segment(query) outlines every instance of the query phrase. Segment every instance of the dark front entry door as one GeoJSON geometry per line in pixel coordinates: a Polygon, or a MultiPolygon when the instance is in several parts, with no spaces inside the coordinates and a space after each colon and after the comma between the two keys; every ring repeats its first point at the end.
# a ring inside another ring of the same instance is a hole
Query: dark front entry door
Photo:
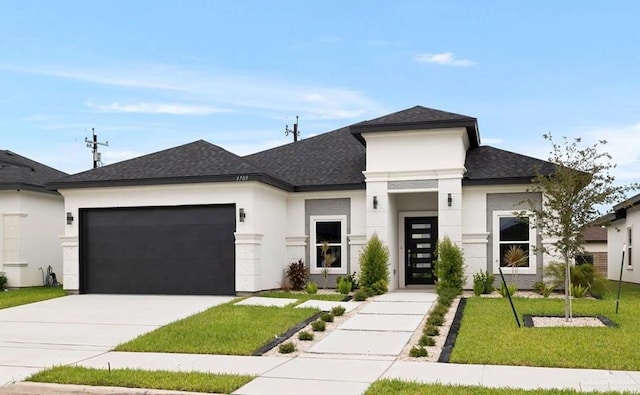
{"type": "Polygon", "coordinates": [[[406,285],[419,284],[435,284],[434,266],[435,258],[435,249],[437,241],[437,217],[410,217],[405,219],[405,281],[406,285]]]}

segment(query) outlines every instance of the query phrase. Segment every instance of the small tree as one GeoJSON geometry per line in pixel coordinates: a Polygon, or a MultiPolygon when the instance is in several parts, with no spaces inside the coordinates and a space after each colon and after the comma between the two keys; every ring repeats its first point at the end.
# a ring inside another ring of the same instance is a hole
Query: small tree
{"type": "Polygon", "coordinates": [[[438,257],[435,266],[437,279],[436,290],[438,294],[450,291],[457,295],[461,293],[463,285],[466,279],[464,272],[464,260],[462,250],[446,236],[442,240],[438,242],[437,249],[438,257]]]}
{"type": "Polygon", "coordinates": [[[540,252],[557,253],[562,257],[565,273],[565,317],[567,321],[572,315],[570,293],[571,287],[570,264],[576,255],[583,253],[584,240],[581,231],[587,224],[596,224],[602,216],[599,207],[612,205],[624,198],[626,192],[638,188],[637,184],[618,186],[614,185],[614,176],[610,174],[615,165],[611,163],[612,158],[607,152],[599,152],[599,146],[605,145],[607,141],[601,140],[589,146],[581,147],[581,138],[576,138],[571,142],[564,136],[561,143],[554,143],[551,133],[542,136],[552,144],[549,161],[555,165],[553,174],[542,174],[537,168],[531,191],[543,193],[542,206],[531,200],[527,201],[536,221],[534,225],[540,227],[548,237],[557,240],[551,244],[553,252],[543,246],[540,252]]]}
{"type": "Polygon", "coordinates": [[[371,289],[375,283],[379,284],[375,287],[380,287],[384,281],[385,292],[388,285],[389,273],[388,265],[389,257],[389,250],[375,233],[369,240],[362,251],[359,258],[360,272],[359,282],[361,287],[371,289]]]}

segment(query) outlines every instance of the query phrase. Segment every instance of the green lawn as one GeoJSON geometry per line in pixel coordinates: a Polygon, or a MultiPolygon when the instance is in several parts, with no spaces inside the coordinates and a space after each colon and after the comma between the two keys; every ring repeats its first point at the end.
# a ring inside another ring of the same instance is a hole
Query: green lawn
{"type": "Polygon", "coordinates": [[[364,395],[425,395],[429,394],[446,395],[460,395],[464,394],[475,395],[567,395],[575,394],[588,395],[620,395],[620,392],[580,392],[573,390],[548,390],[544,389],[532,390],[526,390],[507,388],[499,388],[499,389],[476,386],[458,386],[435,384],[422,384],[397,380],[389,380],[385,379],[373,383],[365,393],[364,395]]]}
{"type": "Polygon", "coordinates": [[[310,294],[303,292],[299,292],[269,291],[259,292],[258,296],[264,297],[281,298],[289,298],[298,299],[299,303],[302,303],[308,300],[343,301],[346,295],[338,294],[340,293],[322,294],[310,294]]]}
{"type": "Polygon", "coordinates": [[[317,313],[317,309],[285,307],[239,306],[233,304],[235,301],[214,307],[203,312],[175,322],[132,340],[117,347],[115,351],[192,353],[203,354],[251,355],[254,351],[294,326],[317,313]]]}
{"type": "Polygon", "coordinates": [[[243,375],[209,374],[210,373],[190,372],[148,371],[142,370],[124,369],[104,370],[79,367],[59,366],[37,373],[27,379],[27,381],[66,384],[76,384],[96,386],[109,386],[133,388],[149,388],[179,391],[218,393],[229,394],[252,380],[255,376],[243,375]]]}
{"type": "MultiPolygon", "coordinates": [[[[617,328],[517,328],[507,298],[469,298],[462,320],[461,327],[450,361],[454,363],[541,366],[554,367],[587,368],[625,370],[640,370],[640,353],[636,351],[640,333],[640,286],[627,284],[623,284],[619,315],[615,313],[615,295],[616,283],[610,282],[611,293],[602,300],[577,299],[573,301],[574,315],[605,315],[618,324],[617,328]]],[[[563,314],[563,299],[536,299],[514,298],[514,303],[521,320],[524,314],[542,315],[563,314]]]]}
{"type": "Polygon", "coordinates": [[[4,292],[0,291],[0,309],[36,302],[59,297],[67,295],[66,292],[60,287],[30,287],[28,288],[24,288],[5,291],[4,292]]]}

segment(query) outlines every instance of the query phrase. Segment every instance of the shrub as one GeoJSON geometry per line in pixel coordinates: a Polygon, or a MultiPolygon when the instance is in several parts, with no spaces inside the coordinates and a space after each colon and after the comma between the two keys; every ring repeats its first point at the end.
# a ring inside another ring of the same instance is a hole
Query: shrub
{"type": "Polygon", "coordinates": [[[581,298],[585,297],[587,289],[587,288],[579,284],[573,284],[572,287],[572,295],[576,298],[581,298]]]}
{"type": "Polygon", "coordinates": [[[0,291],[4,291],[6,288],[8,280],[5,274],[4,273],[0,273],[0,291]]]}
{"type": "Polygon", "coordinates": [[[305,291],[309,294],[316,294],[318,291],[318,287],[316,283],[312,281],[311,281],[306,284],[305,291]]]}
{"type": "Polygon", "coordinates": [[[287,354],[296,351],[296,347],[295,347],[294,343],[290,342],[286,342],[279,345],[279,352],[283,354],[287,354]]]}
{"type": "Polygon", "coordinates": [[[450,306],[455,298],[457,297],[457,292],[453,290],[448,289],[444,289],[439,293],[438,298],[438,304],[446,306],[450,306]]]}
{"type": "Polygon", "coordinates": [[[286,270],[286,275],[289,283],[292,289],[298,291],[303,290],[307,282],[309,272],[307,267],[301,259],[297,262],[291,262],[286,270]]]}
{"type": "Polygon", "coordinates": [[[484,284],[481,280],[477,280],[476,277],[476,275],[474,275],[473,290],[474,296],[479,296],[483,294],[484,288],[484,284]]]}
{"type": "MultiPolygon", "coordinates": [[[[603,275],[595,271],[593,265],[588,264],[584,264],[570,267],[571,279],[572,284],[581,286],[587,289],[588,293],[597,298],[601,298],[608,291],[607,280],[603,275]]],[[[563,262],[552,261],[544,267],[544,277],[547,278],[555,289],[564,290],[565,286],[565,266],[563,262]]]]}
{"type": "Polygon", "coordinates": [[[312,329],[314,331],[321,332],[326,330],[326,323],[320,319],[319,319],[311,323],[312,329]]]}
{"type": "Polygon", "coordinates": [[[428,325],[441,326],[444,324],[444,319],[442,316],[436,315],[430,315],[427,319],[427,323],[428,325]]]}
{"type": "Polygon", "coordinates": [[[300,331],[298,335],[298,339],[302,341],[310,341],[314,339],[314,334],[307,331],[300,331]]]}
{"type": "Polygon", "coordinates": [[[384,279],[381,279],[371,285],[371,288],[369,288],[374,295],[381,295],[387,292],[388,288],[388,281],[384,279]]]}
{"type": "Polygon", "coordinates": [[[429,355],[428,354],[427,350],[423,347],[414,347],[416,346],[412,347],[409,354],[410,354],[410,356],[415,358],[422,357],[426,357],[429,355]]]}
{"type": "Polygon", "coordinates": [[[353,298],[356,301],[363,301],[367,299],[368,297],[366,290],[361,288],[362,289],[360,289],[354,293],[353,298]]]}
{"type": "Polygon", "coordinates": [[[462,287],[465,281],[464,266],[464,260],[461,248],[455,245],[447,236],[438,243],[437,250],[438,258],[435,264],[436,278],[437,276],[436,291],[439,293],[445,290],[452,290],[456,295],[462,293],[462,287]]]}
{"type": "Polygon", "coordinates": [[[430,346],[434,346],[436,344],[435,339],[431,336],[425,334],[423,335],[422,335],[419,341],[419,344],[424,347],[430,346]]]}
{"type": "Polygon", "coordinates": [[[359,281],[361,287],[368,287],[373,288],[374,284],[382,280],[385,282],[378,284],[376,291],[381,291],[384,289],[383,293],[387,291],[387,284],[389,276],[388,262],[389,260],[389,250],[375,233],[368,241],[359,257],[359,262],[361,270],[359,281]]]}
{"type": "Polygon", "coordinates": [[[436,314],[444,316],[448,311],[450,307],[442,304],[437,304],[433,309],[431,312],[431,314],[436,314]]]}
{"type": "Polygon", "coordinates": [[[481,268],[480,272],[473,275],[473,287],[474,295],[478,296],[482,294],[489,294],[494,291],[494,286],[495,276],[488,272],[484,272],[481,268]]]}
{"type": "Polygon", "coordinates": [[[501,286],[497,291],[502,297],[506,297],[508,296],[507,291],[508,290],[510,296],[514,296],[517,291],[517,286],[514,284],[508,284],[506,288],[502,283],[501,286]]]}
{"type": "Polygon", "coordinates": [[[334,315],[330,312],[322,312],[320,318],[322,321],[327,322],[333,322],[334,320],[334,315]]]}
{"type": "Polygon", "coordinates": [[[440,334],[439,328],[437,326],[433,325],[428,325],[424,327],[423,333],[428,336],[436,336],[440,334]]]}
{"type": "Polygon", "coordinates": [[[347,295],[351,292],[352,288],[352,284],[348,277],[340,277],[339,281],[338,282],[338,291],[342,294],[347,295]]]}
{"type": "Polygon", "coordinates": [[[340,316],[344,315],[345,311],[346,311],[345,307],[341,306],[335,306],[331,309],[331,313],[335,316],[340,316]]]}
{"type": "Polygon", "coordinates": [[[554,290],[554,286],[552,285],[548,286],[545,284],[543,289],[542,292],[542,296],[546,298],[548,298],[553,291],[554,290]]]}
{"type": "Polygon", "coordinates": [[[554,289],[554,285],[548,285],[541,281],[536,281],[538,282],[535,282],[532,288],[533,291],[541,295],[546,298],[550,296],[554,289]]]}

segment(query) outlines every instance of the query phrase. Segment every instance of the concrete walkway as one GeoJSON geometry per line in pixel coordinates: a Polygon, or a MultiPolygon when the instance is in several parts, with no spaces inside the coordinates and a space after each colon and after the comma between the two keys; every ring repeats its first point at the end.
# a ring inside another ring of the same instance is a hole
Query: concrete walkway
{"type": "MultiPolygon", "coordinates": [[[[261,394],[308,395],[335,393],[345,395],[362,394],[370,384],[380,378],[394,378],[419,382],[521,388],[555,388],[588,391],[621,391],[640,392],[640,372],[505,366],[447,364],[396,360],[409,338],[436,299],[433,292],[393,292],[372,299],[356,310],[356,313],[305,353],[295,358],[279,357],[253,357],[208,355],[136,353],[110,352],[80,361],[78,365],[99,368],[130,368],[253,374],[259,377],[233,393],[243,395],[261,394]]],[[[79,386],[42,385],[31,383],[20,383],[0,389],[0,394],[7,395],[82,393],[87,394],[164,394],[177,392],[120,389],[79,386]]]]}

